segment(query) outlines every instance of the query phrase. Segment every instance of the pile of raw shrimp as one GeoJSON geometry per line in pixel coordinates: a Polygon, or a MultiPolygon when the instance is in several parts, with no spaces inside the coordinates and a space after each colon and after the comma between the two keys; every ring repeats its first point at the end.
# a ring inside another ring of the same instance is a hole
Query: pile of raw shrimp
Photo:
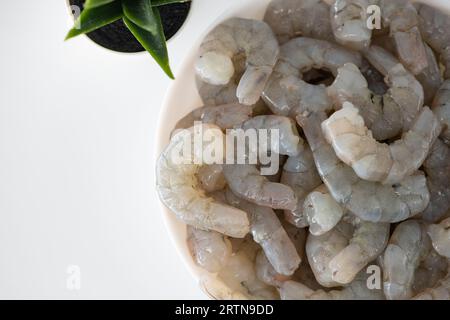
{"type": "Polygon", "coordinates": [[[329,3],[319,0],[274,0],[269,5],[263,21],[238,18],[232,18],[216,26],[202,42],[195,66],[198,88],[205,106],[195,110],[178,123],[177,128],[188,128],[175,135],[157,163],[157,187],[162,201],[180,219],[187,224],[187,244],[197,265],[207,271],[201,281],[205,290],[215,298],[284,299],[450,299],[450,56],[450,18],[434,8],[401,0],[336,0],[329,3]],[[258,165],[175,164],[168,155],[186,135],[194,134],[193,121],[202,121],[203,128],[220,128],[219,133],[231,128],[280,129],[280,174],[263,176],[258,165]],[[381,8],[380,28],[369,28],[366,11],[371,4],[381,8]]]}

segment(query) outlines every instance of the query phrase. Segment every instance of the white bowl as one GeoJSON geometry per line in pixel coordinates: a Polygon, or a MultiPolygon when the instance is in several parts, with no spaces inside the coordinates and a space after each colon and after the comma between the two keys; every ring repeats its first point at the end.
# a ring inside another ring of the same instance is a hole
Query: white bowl
{"type": "MultiPolygon", "coordinates": [[[[198,48],[204,36],[217,24],[231,17],[236,17],[262,19],[266,8],[271,0],[250,0],[246,2],[238,2],[216,20],[210,28],[201,34],[196,43],[189,50],[176,78],[171,85],[166,95],[160,115],[159,119],[157,132],[156,155],[158,156],[169,142],[170,134],[178,120],[196,108],[202,106],[202,102],[196,88],[195,79],[194,63],[197,56],[198,48]]],[[[197,281],[200,281],[202,289],[209,295],[215,298],[239,298],[240,296],[230,291],[221,283],[214,283],[214,286],[218,286],[217,291],[211,292],[211,283],[207,283],[208,289],[205,290],[205,282],[214,281],[210,274],[197,266],[191,256],[186,243],[186,225],[177,219],[173,213],[161,203],[161,208],[165,223],[171,237],[183,261],[197,281]]],[[[450,14],[450,1],[446,0],[422,0],[414,2],[422,2],[436,7],[450,14]]],[[[330,3],[334,0],[325,0],[326,2],[330,3]]]]}

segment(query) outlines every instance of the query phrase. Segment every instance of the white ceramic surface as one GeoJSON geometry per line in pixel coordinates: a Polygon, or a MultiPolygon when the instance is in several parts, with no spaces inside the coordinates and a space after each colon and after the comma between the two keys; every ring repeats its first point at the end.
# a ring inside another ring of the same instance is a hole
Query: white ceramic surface
{"type": "MultiPolygon", "coordinates": [[[[157,146],[156,155],[159,155],[169,141],[170,133],[178,120],[194,109],[202,105],[202,103],[197,91],[195,83],[195,77],[194,64],[198,47],[204,35],[216,25],[220,22],[228,18],[233,17],[252,18],[261,19],[270,0],[248,0],[244,1],[237,1],[228,11],[218,18],[216,22],[207,30],[201,33],[202,35],[194,45],[187,52],[186,57],[181,66],[179,74],[168,90],[159,119],[156,144],[157,146]]],[[[189,252],[186,242],[186,225],[176,219],[175,215],[163,205],[161,204],[162,213],[168,230],[175,245],[185,264],[197,280],[208,273],[196,266],[189,252]]],[[[450,1],[446,0],[421,0],[413,2],[421,2],[429,4],[446,11],[450,14],[450,1]]],[[[329,3],[334,2],[331,0],[324,0],[329,3]]]]}

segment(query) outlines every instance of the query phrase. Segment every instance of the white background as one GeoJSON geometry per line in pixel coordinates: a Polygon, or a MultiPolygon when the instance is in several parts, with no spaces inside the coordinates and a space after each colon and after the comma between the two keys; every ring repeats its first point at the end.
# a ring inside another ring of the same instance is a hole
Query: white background
{"type": "MultiPolygon", "coordinates": [[[[199,299],[206,298],[183,264],[168,236],[161,217],[154,186],[155,133],[158,115],[165,92],[170,82],[147,54],[118,54],[99,47],[83,36],[66,42],[62,42],[70,24],[64,0],[31,1],[27,0],[2,1],[0,16],[0,270],[0,298],[50,298],[199,299]],[[71,291],[66,288],[67,268],[70,264],[81,267],[81,291],[71,291]]],[[[184,29],[169,43],[172,68],[176,71],[191,43],[235,0],[194,0],[190,18],[184,29]]]]}

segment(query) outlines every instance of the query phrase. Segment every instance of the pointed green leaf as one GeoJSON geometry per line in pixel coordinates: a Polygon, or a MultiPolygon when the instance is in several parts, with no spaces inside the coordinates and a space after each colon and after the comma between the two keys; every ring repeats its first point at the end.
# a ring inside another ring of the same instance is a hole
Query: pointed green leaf
{"type": "Polygon", "coordinates": [[[122,4],[123,12],[124,16],[126,17],[136,25],[152,33],[156,33],[157,29],[156,20],[152,8],[152,0],[122,0],[122,4]]]}
{"type": "Polygon", "coordinates": [[[81,14],[75,22],[74,27],[67,33],[66,40],[82,34],[88,33],[99,28],[111,23],[119,19],[123,16],[122,9],[120,1],[116,1],[96,8],[88,9],[84,9],[81,14]]]}
{"type": "Polygon", "coordinates": [[[152,0],[152,6],[160,6],[169,4],[178,3],[182,3],[192,1],[190,0],[152,0]]]}
{"type": "Polygon", "coordinates": [[[169,65],[169,59],[167,50],[166,43],[161,22],[158,10],[154,7],[152,10],[154,16],[155,32],[150,32],[140,27],[134,23],[125,16],[124,15],[123,19],[126,25],[136,38],[141,44],[152,56],[168,76],[172,79],[175,79],[169,65]]]}
{"type": "Polygon", "coordinates": [[[116,1],[117,0],[86,0],[85,5],[84,3],[84,8],[87,9],[89,8],[90,9],[97,7],[102,6],[109,3],[116,1]]]}

